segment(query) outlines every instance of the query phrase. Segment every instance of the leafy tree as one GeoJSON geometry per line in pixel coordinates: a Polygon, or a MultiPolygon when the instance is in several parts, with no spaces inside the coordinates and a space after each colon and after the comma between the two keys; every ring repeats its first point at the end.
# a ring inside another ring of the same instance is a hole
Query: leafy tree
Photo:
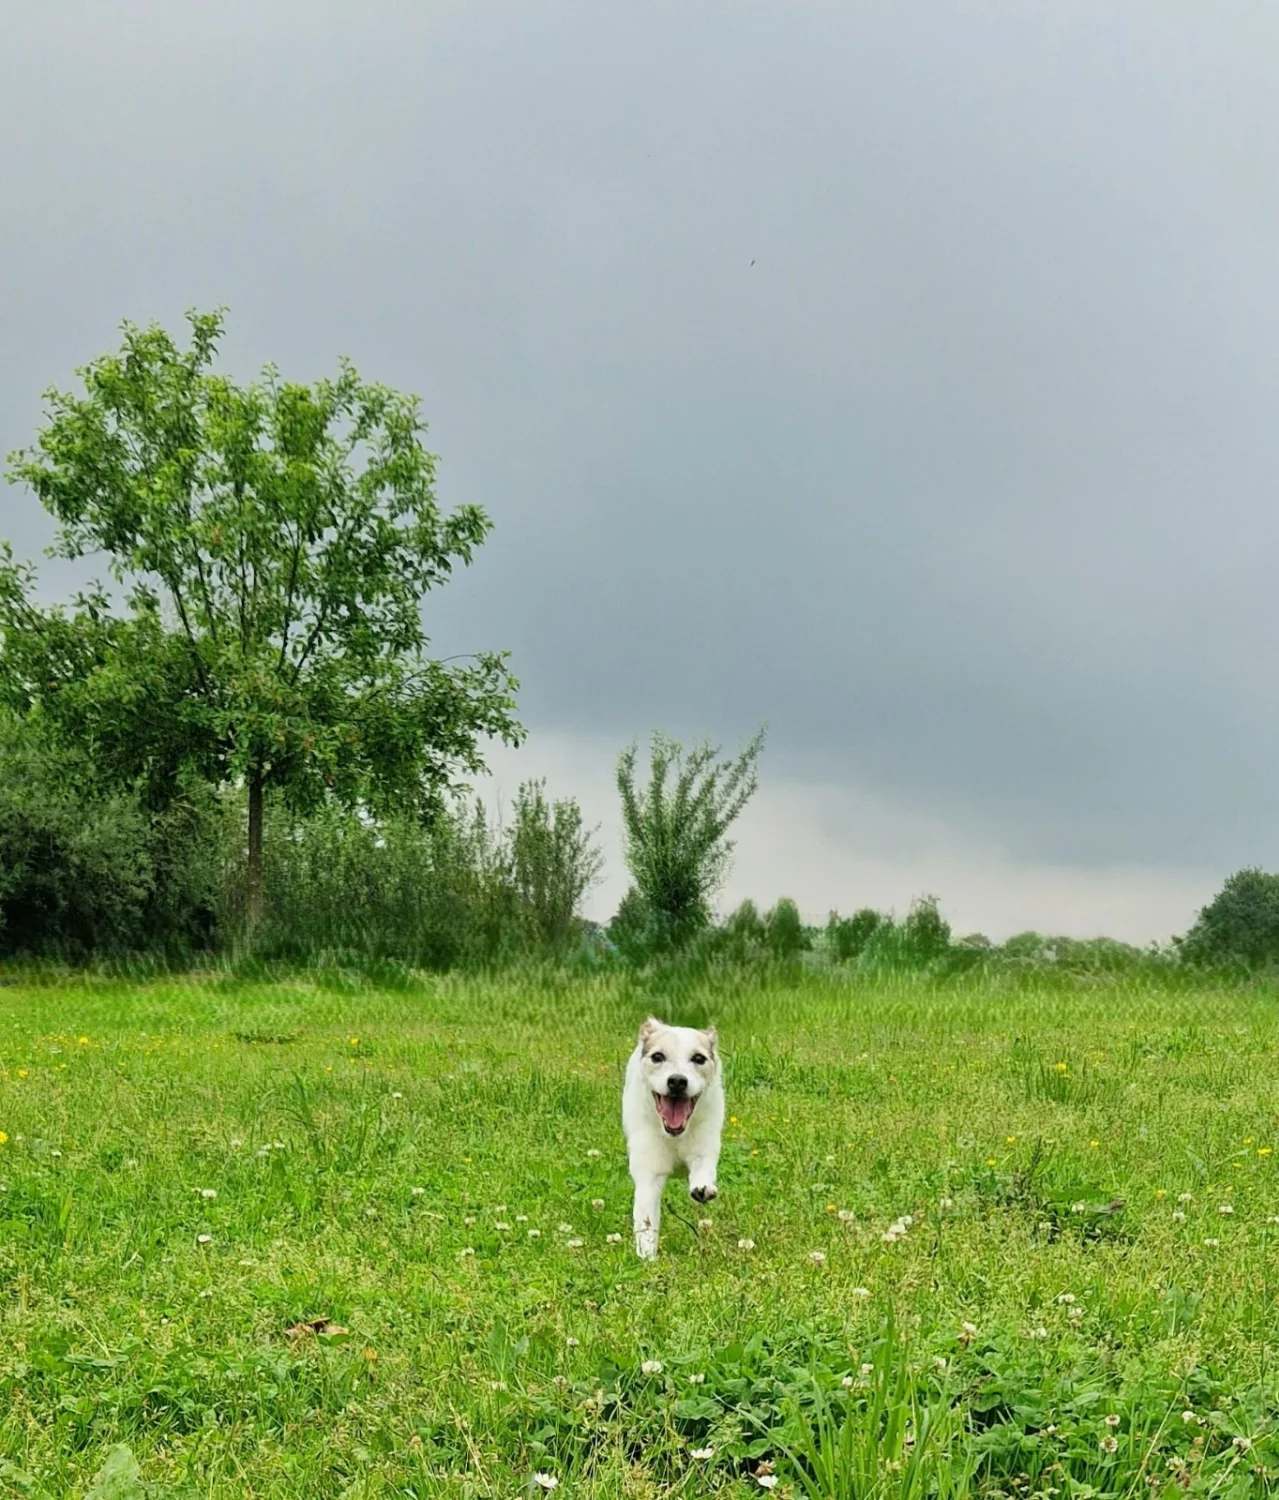
{"type": "Polygon", "coordinates": [[[581,809],[574,798],[548,801],[543,780],[523,783],[518,790],[508,845],[511,879],[537,946],[551,952],[562,952],[573,938],[581,900],[599,877],[604,859],[595,845],[592,831],[584,827],[581,809]]]}
{"type": "Polygon", "coordinates": [[[940,913],[938,898],[934,896],[924,896],[914,901],[902,926],[903,940],[912,957],[923,964],[942,957],[950,947],[951,928],[940,913]]]}
{"type": "Polygon", "coordinates": [[[428,659],[420,602],[483,542],[490,522],[474,504],[442,514],[434,493],[435,459],[422,446],[424,427],[416,399],[366,382],[344,361],[336,378],[308,385],[284,382],[270,366],[259,381],[240,386],[211,369],[223,328],[222,314],[189,314],[190,346],[182,351],[164,330],[124,324],[124,347],[83,369],[84,395],[48,393],[48,419],[33,448],[11,456],[10,480],[26,482],[59,525],[57,553],[70,558],[102,550],[126,596],[121,614],[98,583],[66,608],[42,609],[31,600],[32,571],[0,553],[0,697],[23,712],[36,709],[118,783],[139,784],[154,805],[168,802],[184,768],[215,785],[241,779],[248,789],[247,894],[250,919],[261,913],[263,798],[274,789],[294,812],[311,812],[332,796],[344,805],[432,814],[456,773],[481,769],[480,736],[520,740],[506,655],[482,652],[459,666],[428,659]]]}
{"type": "Polygon", "coordinates": [[[678,948],[710,921],[710,898],[723,880],[733,846],[725,835],[757,789],[756,765],[764,744],[762,729],[733,761],[722,760],[720,749],[704,743],[688,751],[659,732],[651,740],[649,784],[643,789],[636,782],[637,747],[632,745],[618,758],[617,783],[621,798],[625,855],[639,900],[648,911],[654,943],[661,948],[678,948]]]}
{"type": "Polygon", "coordinates": [[[860,956],[881,923],[881,914],[870,908],[861,908],[850,917],[844,918],[832,910],[827,923],[827,940],[828,950],[837,962],[849,962],[860,956]]]}
{"type": "Polygon", "coordinates": [[[765,943],[774,957],[783,959],[795,957],[811,945],[796,903],[790,898],[780,898],[765,920],[764,927],[765,943]]]}
{"type": "Polygon", "coordinates": [[[1188,962],[1204,964],[1236,964],[1252,969],[1259,969],[1279,963],[1279,876],[1251,867],[1228,877],[1222,889],[1200,913],[1193,927],[1180,944],[1181,956],[1188,962]]]}

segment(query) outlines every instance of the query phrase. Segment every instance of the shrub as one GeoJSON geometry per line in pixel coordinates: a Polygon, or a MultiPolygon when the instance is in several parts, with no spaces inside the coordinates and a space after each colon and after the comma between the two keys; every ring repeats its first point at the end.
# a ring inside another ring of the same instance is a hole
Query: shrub
{"type": "Polygon", "coordinates": [[[826,930],[826,944],[829,955],[836,962],[851,962],[860,957],[882,920],[879,913],[869,908],[862,908],[846,919],[831,911],[826,930]]]}
{"type": "Polygon", "coordinates": [[[794,958],[811,946],[810,940],[803,923],[796,903],[791,898],[781,898],[764,920],[764,941],[773,958],[784,959],[794,958]]]}

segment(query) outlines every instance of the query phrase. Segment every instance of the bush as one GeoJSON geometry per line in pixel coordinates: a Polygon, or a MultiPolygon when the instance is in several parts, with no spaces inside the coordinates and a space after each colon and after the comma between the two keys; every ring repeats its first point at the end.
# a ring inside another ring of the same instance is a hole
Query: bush
{"type": "Polygon", "coordinates": [[[945,956],[950,946],[951,928],[940,914],[938,898],[934,896],[924,896],[913,902],[902,928],[904,945],[919,965],[930,963],[945,956]]]}
{"type": "Polygon", "coordinates": [[[844,963],[854,961],[860,957],[882,920],[879,913],[869,908],[862,908],[847,918],[840,917],[834,910],[830,913],[826,930],[826,944],[828,953],[835,962],[844,963]]]}
{"type": "Polygon", "coordinates": [[[793,959],[812,945],[795,902],[789,898],[781,898],[764,920],[764,940],[771,955],[778,959],[793,959]]]}
{"type": "Polygon", "coordinates": [[[74,961],[151,949],[174,957],[212,943],[218,862],[218,825],[216,800],[198,785],[180,785],[162,813],[149,813],[135,793],[101,789],[83,757],[54,743],[35,720],[0,717],[0,954],[58,957],[74,961]]]}
{"type": "Polygon", "coordinates": [[[1193,927],[1179,945],[1181,956],[1188,963],[1199,965],[1227,965],[1259,970],[1279,964],[1279,876],[1252,867],[1238,872],[1227,879],[1222,889],[1200,913],[1193,927]]]}

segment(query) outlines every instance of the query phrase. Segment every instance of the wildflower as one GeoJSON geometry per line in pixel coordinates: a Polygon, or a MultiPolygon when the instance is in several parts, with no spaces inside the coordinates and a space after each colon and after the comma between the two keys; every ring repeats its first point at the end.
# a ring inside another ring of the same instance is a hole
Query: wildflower
{"type": "Polygon", "coordinates": [[[573,1226],[570,1224],[562,1221],[557,1227],[557,1231],[562,1234],[572,1234],[573,1230],[573,1226]]]}
{"type": "Polygon", "coordinates": [[[475,1225],[476,1221],[475,1216],[465,1216],[463,1220],[464,1226],[471,1227],[475,1225]]]}
{"type": "Polygon", "coordinates": [[[933,1359],[933,1367],[939,1371],[945,1371],[947,1367],[947,1362],[945,1358],[941,1356],[935,1356],[933,1359]]]}
{"type": "Polygon", "coordinates": [[[1077,1306],[1069,1308],[1068,1317],[1071,1321],[1080,1321],[1084,1316],[1084,1308],[1077,1306]]]}
{"type": "Polygon", "coordinates": [[[399,1091],[393,1091],[390,1097],[394,1100],[403,1100],[403,1093],[399,1091]]]}
{"type": "Polygon", "coordinates": [[[200,1195],[203,1199],[208,1200],[216,1199],[217,1195],[217,1190],[210,1188],[204,1188],[199,1190],[200,1195]]]}
{"type": "Polygon", "coordinates": [[[1175,1222],[1184,1222],[1186,1217],[1185,1213],[1180,1210],[1174,1210],[1171,1215],[1171,1219],[1175,1222]]]}
{"type": "Polygon", "coordinates": [[[1234,1448],[1240,1452],[1247,1452],[1252,1446],[1252,1440],[1245,1436],[1240,1435],[1234,1437],[1232,1441],[1234,1448]]]}
{"type": "Polygon", "coordinates": [[[203,1246],[212,1242],[212,1235],[207,1233],[203,1233],[196,1236],[196,1243],[203,1246]]]}
{"type": "Polygon", "coordinates": [[[738,1244],[738,1249],[749,1252],[755,1250],[755,1243],[753,1239],[739,1239],[738,1244]]]}
{"type": "Polygon", "coordinates": [[[499,1215],[504,1215],[508,1206],[504,1204],[499,1204],[494,1206],[494,1212],[499,1215]]]}
{"type": "Polygon", "coordinates": [[[734,1126],[739,1124],[739,1120],[737,1116],[731,1114],[729,1118],[729,1123],[734,1126]]]}
{"type": "Polygon", "coordinates": [[[704,1384],[706,1378],[704,1373],[695,1373],[688,1376],[688,1383],[691,1385],[700,1385],[704,1384]]]}
{"type": "Polygon", "coordinates": [[[411,1195],[415,1197],[424,1195],[426,1191],[425,1187],[421,1186],[413,1186],[411,1189],[411,1195]]]}
{"type": "Polygon", "coordinates": [[[1203,1242],[1204,1246],[1210,1248],[1219,1248],[1220,1242],[1218,1238],[1209,1238],[1205,1238],[1203,1242]]]}
{"type": "Polygon", "coordinates": [[[601,1151],[596,1148],[591,1148],[587,1150],[586,1155],[589,1158],[599,1158],[601,1155],[601,1151]]]}
{"type": "Polygon", "coordinates": [[[1055,1066],[1056,1071],[1063,1074],[1068,1071],[1068,1064],[1064,1061],[1059,1061],[1055,1066]]]}
{"type": "Polygon", "coordinates": [[[591,1207],[595,1210],[600,1210],[604,1208],[605,1204],[603,1198],[595,1198],[591,1200],[591,1207]]]}
{"type": "Polygon", "coordinates": [[[912,1216],[908,1215],[903,1215],[898,1222],[903,1228],[908,1229],[913,1226],[914,1221],[912,1216]]]}
{"type": "Polygon", "coordinates": [[[1267,1217],[1267,1223],[1273,1225],[1279,1225],[1279,1216],[1275,1215],[1272,1215],[1267,1217]]]}
{"type": "Polygon", "coordinates": [[[1086,1211],[1087,1203],[1081,1199],[1071,1204],[1071,1213],[1081,1213],[1086,1211]]]}
{"type": "Polygon", "coordinates": [[[1099,1141],[1096,1139],[1092,1139],[1089,1143],[1090,1149],[1095,1149],[1099,1147],[1099,1141]]]}
{"type": "Polygon", "coordinates": [[[1111,1413],[1105,1416],[1104,1423],[1107,1427],[1114,1428],[1119,1427],[1121,1419],[1118,1414],[1111,1413]]]}
{"type": "Polygon", "coordinates": [[[881,1236],[881,1242],[886,1245],[892,1245],[896,1243],[901,1236],[896,1231],[889,1229],[884,1232],[881,1236]]]}
{"type": "Polygon", "coordinates": [[[473,1257],[475,1253],[474,1248],[469,1246],[464,1248],[459,1253],[460,1258],[473,1257]]]}
{"type": "Polygon", "coordinates": [[[510,1231],[511,1226],[508,1222],[502,1221],[495,1221],[494,1225],[494,1229],[498,1231],[510,1231]]]}
{"type": "Polygon", "coordinates": [[[622,1239],[622,1235],[619,1233],[611,1233],[606,1236],[606,1243],[613,1244],[621,1243],[622,1239]]]}
{"type": "Polygon", "coordinates": [[[1272,1154],[1273,1148],[1268,1146],[1266,1147],[1261,1147],[1257,1149],[1257,1155],[1260,1157],[1264,1157],[1272,1154]]]}
{"type": "Polygon", "coordinates": [[[859,1368],[859,1373],[862,1377],[866,1377],[873,1373],[874,1365],[869,1362],[863,1362],[859,1368]]]}
{"type": "Polygon", "coordinates": [[[541,1233],[540,1229],[532,1228],[527,1231],[527,1237],[532,1240],[540,1237],[541,1233]]]}
{"type": "Polygon", "coordinates": [[[82,1036],[77,1038],[78,1045],[88,1045],[90,1039],[86,1036],[82,1036]]]}
{"type": "Polygon", "coordinates": [[[1233,1205],[1227,1203],[1219,1206],[1218,1213],[1222,1216],[1229,1216],[1233,1215],[1234,1211],[1233,1205]]]}
{"type": "Polygon", "coordinates": [[[547,1473],[539,1472],[534,1474],[533,1479],[535,1484],[548,1491],[554,1490],[559,1484],[559,1478],[547,1473]]]}
{"type": "Polygon", "coordinates": [[[575,1348],[580,1346],[580,1342],[576,1337],[570,1336],[565,1339],[566,1347],[571,1348],[575,1348]]]}
{"type": "Polygon", "coordinates": [[[1167,1189],[1160,1188],[1155,1190],[1155,1195],[1156,1199],[1161,1199],[1167,1196],[1167,1189]]]}
{"type": "Polygon", "coordinates": [[[986,1160],[986,1166],[993,1167],[997,1165],[997,1159],[993,1157],[988,1157],[986,1160]]]}
{"type": "Polygon", "coordinates": [[[241,1147],[243,1143],[241,1139],[237,1138],[232,1138],[229,1143],[230,1147],[233,1149],[237,1149],[241,1147]]]}
{"type": "Polygon", "coordinates": [[[664,1368],[662,1362],[658,1360],[647,1360],[642,1363],[641,1368],[643,1374],[649,1376],[661,1374],[664,1368]]]}
{"type": "Polygon", "coordinates": [[[770,1474],[756,1475],[756,1480],[760,1487],[766,1490],[772,1490],[778,1485],[779,1481],[776,1475],[770,1474]]]}
{"type": "Polygon", "coordinates": [[[1033,1340],[1040,1340],[1048,1338],[1048,1330],[1041,1326],[1028,1330],[1027,1337],[1033,1340]]]}
{"type": "Polygon", "coordinates": [[[871,1294],[870,1290],[862,1285],[854,1288],[850,1291],[849,1295],[855,1299],[862,1300],[869,1298],[871,1294]]]}
{"type": "Polygon", "coordinates": [[[1016,1144],[1016,1139],[1015,1135],[1011,1135],[1006,1138],[1006,1144],[1011,1145],[1016,1144]]]}
{"type": "Polygon", "coordinates": [[[517,1214],[514,1220],[518,1223],[524,1223],[528,1222],[528,1215],[524,1214],[517,1214]]]}
{"type": "Polygon", "coordinates": [[[837,1211],[837,1205],[834,1203],[827,1203],[825,1207],[825,1212],[829,1214],[835,1214],[837,1211]]]}
{"type": "Polygon", "coordinates": [[[359,1042],[359,1038],[355,1036],[350,1036],[348,1040],[350,1046],[358,1046],[359,1042]]]}
{"type": "Polygon", "coordinates": [[[961,1330],[958,1336],[958,1341],[965,1346],[969,1345],[978,1332],[976,1325],[967,1321],[961,1322],[961,1330]]]}
{"type": "Polygon", "coordinates": [[[825,1253],[819,1250],[814,1250],[809,1252],[807,1258],[809,1262],[815,1265],[823,1265],[826,1261],[826,1257],[825,1253]]]}
{"type": "Polygon", "coordinates": [[[846,1389],[851,1388],[855,1383],[854,1377],[851,1375],[845,1375],[841,1381],[841,1386],[846,1389]]]}
{"type": "Polygon", "coordinates": [[[17,1077],[20,1079],[25,1079],[29,1077],[29,1070],[25,1068],[19,1068],[17,1071],[17,1077]]]}
{"type": "Polygon", "coordinates": [[[566,1241],[566,1248],[574,1251],[583,1247],[584,1241],[579,1238],[574,1238],[566,1241]]]}
{"type": "Polygon", "coordinates": [[[1118,1447],[1118,1442],[1116,1438],[1112,1436],[1106,1436],[1101,1439],[1100,1446],[1103,1452],[1108,1454],[1112,1454],[1116,1452],[1118,1447]]]}
{"type": "Polygon", "coordinates": [[[715,1450],[713,1446],[708,1446],[690,1450],[690,1457],[696,1460],[708,1460],[713,1457],[715,1450]]]}
{"type": "Polygon", "coordinates": [[[1074,1294],[1069,1292],[1064,1292],[1056,1298],[1057,1303],[1069,1305],[1076,1303],[1076,1298],[1074,1294]]]}
{"type": "Polygon", "coordinates": [[[7,1144],[9,1139],[8,1134],[0,1130],[0,1146],[3,1146],[7,1144]]]}
{"type": "Polygon", "coordinates": [[[1187,1192],[1183,1192],[1178,1197],[1178,1202],[1183,1204],[1190,1203],[1193,1199],[1193,1194],[1187,1192]]]}
{"type": "Polygon", "coordinates": [[[702,1218],[697,1221],[697,1227],[699,1231],[709,1231],[713,1229],[713,1220],[709,1218],[702,1218]]]}
{"type": "Polygon", "coordinates": [[[1188,1425],[1194,1424],[1198,1424],[1199,1419],[1196,1413],[1190,1409],[1185,1409],[1181,1414],[1183,1422],[1188,1425]]]}
{"type": "Polygon", "coordinates": [[[846,1209],[838,1210],[837,1217],[840,1222],[847,1223],[854,1221],[855,1215],[853,1211],[846,1209]]]}
{"type": "Polygon", "coordinates": [[[948,1212],[953,1209],[953,1200],[948,1197],[943,1197],[938,1200],[938,1209],[942,1212],[948,1212]]]}

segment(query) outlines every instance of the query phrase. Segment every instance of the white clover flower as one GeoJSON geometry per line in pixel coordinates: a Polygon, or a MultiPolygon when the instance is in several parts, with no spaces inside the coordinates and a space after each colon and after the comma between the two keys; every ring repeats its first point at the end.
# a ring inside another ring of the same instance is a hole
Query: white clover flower
{"type": "Polygon", "coordinates": [[[547,1473],[539,1472],[534,1474],[533,1479],[534,1483],[547,1491],[551,1491],[558,1487],[559,1483],[559,1478],[547,1473]]]}
{"type": "Polygon", "coordinates": [[[1174,1210],[1171,1215],[1172,1222],[1185,1222],[1186,1216],[1184,1212],[1180,1210],[1174,1210]]]}
{"type": "Polygon", "coordinates": [[[1075,1294],[1068,1292],[1063,1292],[1057,1296],[1056,1301],[1061,1304],[1070,1305],[1074,1304],[1077,1300],[1075,1294]]]}
{"type": "Polygon", "coordinates": [[[846,1389],[851,1388],[855,1383],[855,1378],[851,1375],[845,1375],[841,1380],[841,1386],[846,1389]]]}
{"type": "Polygon", "coordinates": [[[1108,1454],[1112,1454],[1116,1452],[1118,1447],[1118,1442],[1116,1438],[1112,1436],[1104,1436],[1100,1442],[1100,1446],[1103,1451],[1108,1454]]]}
{"type": "Polygon", "coordinates": [[[1069,1309],[1068,1318],[1072,1321],[1081,1321],[1085,1315],[1085,1311],[1083,1307],[1075,1306],[1069,1309]]]}
{"type": "Polygon", "coordinates": [[[948,1212],[954,1208],[953,1200],[949,1197],[943,1197],[938,1200],[938,1207],[941,1212],[948,1212]]]}
{"type": "Polygon", "coordinates": [[[601,1198],[595,1198],[591,1200],[591,1207],[595,1210],[600,1210],[604,1208],[606,1202],[601,1198]]]}
{"type": "Polygon", "coordinates": [[[198,1192],[202,1198],[208,1200],[216,1199],[218,1195],[216,1189],[210,1188],[201,1188],[198,1192]]]}
{"type": "Polygon", "coordinates": [[[566,1248],[574,1251],[583,1247],[584,1241],[580,1238],[566,1240],[566,1248]]]}
{"type": "Polygon", "coordinates": [[[709,1445],[705,1447],[690,1450],[690,1457],[696,1460],[708,1460],[712,1458],[715,1451],[714,1447],[709,1445]]]}
{"type": "Polygon", "coordinates": [[[770,1490],[775,1489],[779,1482],[778,1477],[772,1474],[756,1475],[756,1481],[760,1487],[766,1490],[770,1490]]]}
{"type": "Polygon", "coordinates": [[[575,1348],[580,1346],[580,1340],[572,1336],[568,1336],[565,1341],[567,1348],[575,1348]]]}
{"type": "Polygon", "coordinates": [[[503,1221],[495,1221],[494,1225],[494,1229],[498,1231],[509,1231],[511,1227],[510,1223],[503,1221]]]}
{"type": "Polygon", "coordinates": [[[807,1258],[809,1262],[815,1265],[822,1265],[826,1263],[827,1256],[823,1251],[817,1250],[813,1250],[808,1253],[807,1258]]]}
{"type": "Polygon", "coordinates": [[[663,1372],[664,1367],[661,1360],[645,1360],[641,1366],[641,1370],[644,1375],[649,1376],[657,1375],[663,1372]]]}
{"type": "Polygon", "coordinates": [[[941,1356],[935,1356],[933,1359],[933,1367],[939,1371],[945,1371],[947,1367],[947,1362],[945,1358],[941,1356]]]}
{"type": "Polygon", "coordinates": [[[1178,1197],[1178,1202],[1185,1204],[1189,1203],[1193,1201],[1193,1194],[1188,1192],[1183,1192],[1178,1197]]]}
{"type": "Polygon", "coordinates": [[[755,1241],[752,1239],[739,1239],[738,1244],[738,1249],[749,1252],[755,1250],[755,1241]]]}
{"type": "Polygon", "coordinates": [[[601,1155],[601,1151],[596,1148],[591,1148],[587,1150],[586,1155],[589,1158],[599,1158],[601,1155]]]}
{"type": "Polygon", "coordinates": [[[859,1373],[862,1377],[866,1377],[873,1373],[874,1367],[872,1363],[868,1362],[863,1362],[859,1368],[859,1373]]]}
{"type": "Polygon", "coordinates": [[[1200,1419],[1194,1411],[1190,1409],[1185,1409],[1181,1415],[1184,1424],[1198,1424],[1200,1419]]]}
{"type": "Polygon", "coordinates": [[[415,1197],[422,1196],[426,1193],[426,1188],[422,1186],[413,1186],[411,1189],[411,1195],[415,1197]]]}
{"type": "Polygon", "coordinates": [[[1048,1330],[1041,1326],[1028,1330],[1027,1337],[1033,1340],[1042,1340],[1048,1338],[1048,1330]]]}
{"type": "Polygon", "coordinates": [[[1111,1413],[1106,1415],[1103,1420],[1105,1425],[1111,1428],[1119,1427],[1121,1419],[1118,1414],[1111,1413]]]}
{"type": "Polygon", "coordinates": [[[520,1223],[528,1223],[528,1214],[517,1214],[515,1217],[515,1222],[520,1223]]]}
{"type": "Polygon", "coordinates": [[[459,1258],[473,1257],[476,1254],[474,1248],[469,1246],[463,1248],[459,1253],[459,1258]]]}
{"type": "Polygon", "coordinates": [[[849,1295],[853,1298],[859,1300],[864,1300],[870,1297],[871,1293],[869,1288],[862,1286],[851,1288],[849,1295]]]}
{"type": "Polygon", "coordinates": [[[854,1221],[855,1215],[853,1211],[846,1209],[838,1210],[837,1217],[840,1222],[849,1223],[854,1221]]]}
{"type": "Polygon", "coordinates": [[[1227,1203],[1219,1206],[1218,1210],[1219,1216],[1231,1216],[1235,1212],[1232,1204],[1227,1203]]]}
{"type": "Polygon", "coordinates": [[[541,1234],[540,1230],[536,1228],[532,1228],[527,1231],[527,1237],[530,1239],[535,1239],[540,1238],[541,1234]]]}
{"type": "Polygon", "coordinates": [[[688,1376],[688,1383],[691,1385],[700,1385],[704,1384],[706,1378],[704,1373],[695,1373],[688,1376]]]}
{"type": "Polygon", "coordinates": [[[1219,1239],[1210,1237],[1204,1239],[1203,1243],[1206,1248],[1215,1248],[1219,1247],[1220,1243],[1219,1239]]]}
{"type": "Polygon", "coordinates": [[[1252,1446],[1252,1440],[1245,1436],[1240,1435],[1234,1437],[1232,1441],[1233,1446],[1240,1452],[1246,1452],[1250,1450],[1252,1446]]]}
{"type": "Polygon", "coordinates": [[[391,1098],[395,1100],[399,1100],[403,1099],[403,1093],[399,1091],[393,1091],[391,1094],[391,1098]]]}
{"type": "Polygon", "coordinates": [[[463,1221],[464,1226],[469,1227],[473,1227],[476,1222],[475,1216],[469,1216],[464,1216],[463,1221]]]}
{"type": "Polygon", "coordinates": [[[573,1227],[570,1223],[562,1222],[557,1227],[557,1232],[564,1234],[571,1234],[573,1231],[573,1227]]]}
{"type": "Polygon", "coordinates": [[[202,1233],[196,1236],[196,1243],[200,1245],[206,1245],[212,1242],[212,1235],[208,1233],[202,1233]]]}
{"type": "Polygon", "coordinates": [[[622,1242],[622,1235],[619,1233],[609,1233],[606,1237],[606,1242],[610,1244],[617,1244],[622,1242]]]}

